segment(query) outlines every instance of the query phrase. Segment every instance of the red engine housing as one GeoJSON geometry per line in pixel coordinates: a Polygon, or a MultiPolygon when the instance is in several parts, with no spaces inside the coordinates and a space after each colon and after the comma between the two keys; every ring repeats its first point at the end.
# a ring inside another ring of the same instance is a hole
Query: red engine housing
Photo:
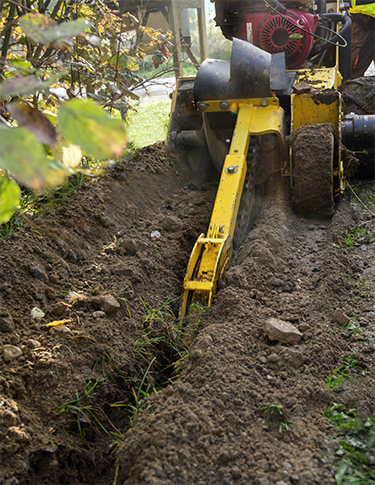
{"type": "Polygon", "coordinates": [[[276,13],[263,13],[245,14],[243,24],[240,30],[240,38],[251,42],[258,47],[272,54],[281,52],[285,52],[286,62],[287,68],[292,69],[300,68],[312,50],[314,42],[313,34],[317,28],[318,16],[307,12],[292,10],[287,10],[283,16],[276,13]],[[304,32],[301,28],[305,30],[310,33],[304,32]]]}

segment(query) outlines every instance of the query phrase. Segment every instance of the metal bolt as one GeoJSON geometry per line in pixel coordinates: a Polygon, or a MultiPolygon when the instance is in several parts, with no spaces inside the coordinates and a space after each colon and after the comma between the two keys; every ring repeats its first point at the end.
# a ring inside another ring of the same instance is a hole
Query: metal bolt
{"type": "Polygon", "coordinates": [[[235,173],[236,167],[233,166],[229,166],[227,169],[228,173],[235,173]]]}
{"type": "Polygon", "coordinates": [[[268,99],[263,99],[260,101],[260,105],[264,107],[268,106],[269,104],[269,103],[268,99]]]}
{"type": "Polygon", "coordinates": [[[229,108],[230,105],[228,101],[226,100],[222,100],[219,105],[221,109],[225,110],[229,108]]]}
{"type": "Polygon", "coordinates": [[[208,104],[206,102],[202,101],[198,103],[198,109],[202,111],[206,110],[208,108],[208,104]]]}

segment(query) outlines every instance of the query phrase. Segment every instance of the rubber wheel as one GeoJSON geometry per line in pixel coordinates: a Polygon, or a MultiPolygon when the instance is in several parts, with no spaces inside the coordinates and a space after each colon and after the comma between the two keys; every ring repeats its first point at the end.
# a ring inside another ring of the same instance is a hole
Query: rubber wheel
{"type": "Polygon", "coordinates": [[[333,186],[334,131],[333,124],[327,123],[320,124],[304,125],[297,130],[294,140],[293,149],[294,158],[293,179],[293,204],[294,208],[298,213],[306,215],[315,215],[332,216],[334,207],[333,186]]]}

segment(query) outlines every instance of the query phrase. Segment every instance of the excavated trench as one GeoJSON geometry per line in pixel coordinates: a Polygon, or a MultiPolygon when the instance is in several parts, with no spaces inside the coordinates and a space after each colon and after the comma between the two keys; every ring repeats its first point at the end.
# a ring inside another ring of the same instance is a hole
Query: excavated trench
{"type": "MultiPolygon", "coordinates": [[[[271,198],[262,199],[256,225],[238,251],[210,309],[184,329],[176,321],[184,273],[192,246],[199,234],[206,231],[218,183],[216,176],[202,183],[190,173],[183,158],[158,145],[142,149],[137,156],[108,170],[103,177],[91,178],[76,187],[71,199],[1,240],[1,289],[0,420],[2,474],[0,482],[7,485],[30,484],[209,484],[302,485],[335,483],[331,467],[335,449],[329,444],[337,432],[322,412],[333,402],[342,402],[365,413],[373,411],[374,339],[374,314],[373,287],[366,282],[373,274],[373,244],[366,238],[353,250],[345,246],[347,231],[372,219],[360,203],[354,209],[347,196],[337,202],[333,218],[310,219],[291,211],[289,195],[275,189],[271,198]],[[340,391],[328,390],[326,380],[346,357],[354,357],[361,367],[340,391]],[[273,337],[271,318],[289,323],[288,337],[273,337]],[[176,379],[172,363],[177,360],[180,374],[176,379]],[[57,327],[45,325],[59,320],[57,327]]],[[[361,186],[369,201],[375,195],[372,180],[361,186]]],[[[366,226],[373,235],[371,222],[366,226]]]]}

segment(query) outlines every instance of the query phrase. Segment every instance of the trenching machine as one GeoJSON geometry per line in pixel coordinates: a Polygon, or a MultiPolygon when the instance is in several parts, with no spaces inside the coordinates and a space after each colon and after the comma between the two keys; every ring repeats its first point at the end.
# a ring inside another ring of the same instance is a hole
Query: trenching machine
{"type": "Polygon", "coordinates": [[[202,165],[208,159],[221,174],[218,190],[207,233],[199,236],[191,254],[184,283],[180,317],[184,318],[193,302],[209,305],[230,262],[233,247],[237,246],[250,230],[251,214],[256,184],[268,192],[288,180],[294,208],[300,213],[330,216],[333,212],[335,196],[344,190],[344,173],[341,155],[343,145],[373,143],[375,121],[373,116],[353,116],[343,119],[341,94],[338,89],[343,80],[351,79],[351,20],[348,14],[340,11],[340,4],[327,4],[325,0],[237,0],[211,0],[216,6],[216,22],[225,37],[233,41],[230,61],[207,59],[202,63],[195,78],[179,78],[173,97],[168,139],[171,147],[185,147],[192,164],[202,165]]]}

